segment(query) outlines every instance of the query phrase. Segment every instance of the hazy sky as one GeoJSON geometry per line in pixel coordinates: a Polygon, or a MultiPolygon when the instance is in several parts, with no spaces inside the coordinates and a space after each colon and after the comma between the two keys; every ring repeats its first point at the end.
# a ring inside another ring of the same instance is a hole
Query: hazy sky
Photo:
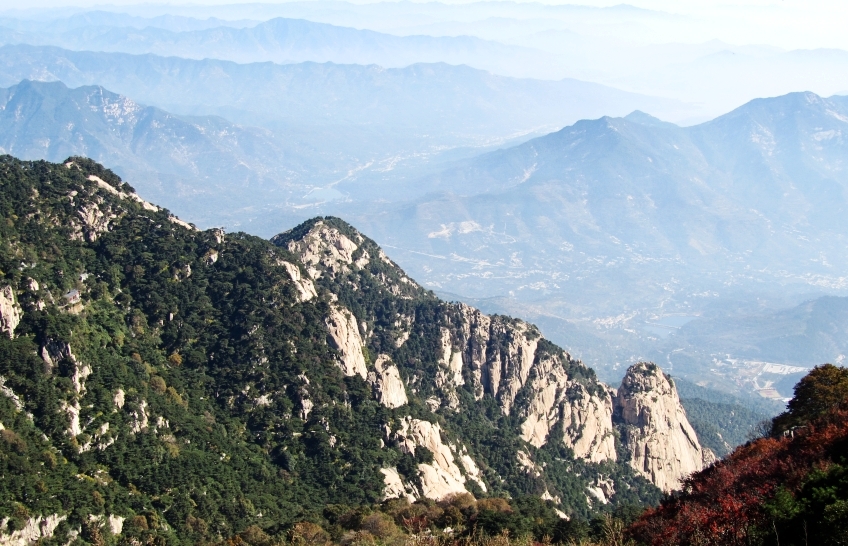
{"type": "MultiPolygon", "coordinates": [[[[848,18],[848,3],[844,0],[746,0],[724,1],[686,0],[583,0],[575,1],[539,0],[512,0],[517,2],[530,1],[552,4],[574,4],[604,7],[625,3],[643,8],[686,16],[686,21],[676,25],[667,24],[664,28],[645,28],[646,41],[679,41],[694,42],[718,39],[736,44],[767,44],[789,49],[833,48],[848,49],[848,33],[845,29],[848,18]]],[[[15,10],[56,6],[79,6],[92,7],[105,4],[118,5],[142,4],[137,0],[30,0],[24,4],[18,0],[0,0],[0,10],[15,10]]],[[[194,5],[212,5],[246,3],[254,3],[258,0],[152,0],[149,4],[194,5]]],[[[445,3],[468,3],[470,0],[440,0],[445,3]]],[[[373,3],[368,0],[351,0],[356,3],[373,3]]]]}

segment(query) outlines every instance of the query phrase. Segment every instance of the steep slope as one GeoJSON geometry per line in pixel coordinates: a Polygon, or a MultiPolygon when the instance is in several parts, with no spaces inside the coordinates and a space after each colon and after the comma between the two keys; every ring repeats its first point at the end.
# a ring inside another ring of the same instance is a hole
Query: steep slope
{"type": "Polygon", "coordinates": [[[29,533],[30,539],[81,536],[92,543],[109,534],[122,534],[129,540],[203,540],[233,536],[252,525],[276,533],[304,520],[333,523],[338,505],[363,506],[393,497],[447,499],[454,494],[533,496],[549,511],[586,517],[592,509],[659,500],[659,490],[637,474],[619,440],[619,424],[613,420],[613,392],[596,379],[594,372],[542,337],[534,326],[505,316],[489,316],[462,304],[443,302],[411,280],[375,243],[336,218],[316,218],[268,241],[215,229],[202,232],[138,197],[117,175],[88,159],[72,158],[64,164],[23,162],[5,155],[0,164],[0,272],[0,423],[0,494],[4,533],[29,533]]]}
{"type": "Polygon", "coordinates": [[[815,368],[799,382],[786,413],[774,419],[772,435],[758,439],[736,449],[729,457],[710,468],[687,479],[682,493],[665,499],[659,508],[649,510],[630,529],[631,535],[642,543],[656,545],[677,545],[697,543],[728,545],[756,542],[767,546],[783,544],[838,544],[848,539],[848,519],[844,508],[848,497],[848,478],[844,457],[848,436],[846,423],[848,398],[848,370],[827,364],[815,368]]]}
{"type": "MultiPolygon", "coordinates": [[[[525,471],[537,467],[521,439],[538,448],[554,443],[552,449],[566,448],[579,460],[595,463],[616,462],[611,395],[594,377],[594,373],[542,338],[536,327],[505,317],[487,316],[463,304],[447,304],[435,299],[398,269],[376,245],[334,218],[308,222],[271,240],[298,256],[315,283],[338,296],[329,320],[332,342],[342,353],[346,374],[366,376],[367,370],[361,356],[365,352],[384,368],[368,376],[377,386],[381,399],[402,401],[405,395],[394,397],[384,393],[402,391],[394,377],[401,377],[428,410],[446,417],[446,429],[455,434],[486,462],[480,466],[494,474],[481,474],[475,483],[485,491],[484,479],[496,490],[509,485],[509,474],[526,482],[525,471]],[[513,460],[494,462],[503,457],[492,438],[478,435],[485,421],[503,422],[499,440],[511,446],[513,460]],[[487,407],[485,415],[480,415],[480,406],[487,407]]],[[[421,491],[438,491],[435,471],[431,480],[426,472],[421,491]]],[[[556,495],[556,485],[542,480],[531,486],[556,495]]],[[[458,490],[457,481],[443,477],[444,493],[458,490]]],[[[438,471],[443,475],[455,474],[447,458],[438,471]]]]}
{"type": "Polygon", "coordinates": [[[142,105],[98,86],[91,86],[69,89],[60,82],[25,82],[0,91],[0,150],[23,158],[59,161],[71,155],[87,156],[114,165],[116,170],[133,180],[144,194],[158,201],[167,198],[171,206],[185,205],[185,201],[231,203],[235,195],[265,193],[263,204],[271,196],[283,201],[290,199],[293,192],[301,193],[306,171],[311,179],[332,175],[332,158],[319,158],[301,149],[288,139],[279,138],[268,130],[239,126],[217,117],[180,117],[156,108],[142,105]]]}
{"type": "Polygon", "coordinates": [[[717,459],[709,449],[702,448],[696,433],[688,421],[672,380],[668,377],[654,364],[640,363],[629,368],[616,395],[615,402],[617,415],[624,428],[622,443],[630,455],[629,460],[632,467],[666,492],[679,489],[681,480],[711,464],[717,459]]]}

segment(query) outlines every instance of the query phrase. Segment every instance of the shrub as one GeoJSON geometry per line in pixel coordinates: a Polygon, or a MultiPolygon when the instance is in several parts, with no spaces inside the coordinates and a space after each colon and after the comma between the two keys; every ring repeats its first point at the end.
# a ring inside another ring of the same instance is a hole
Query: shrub
{"type": "Polygon", "coordinates": [[[149,383],[151,388],[158,394],[164,394],[167,388],[165,380],[159,376],[155,376],[151,378],[149,383]]]}

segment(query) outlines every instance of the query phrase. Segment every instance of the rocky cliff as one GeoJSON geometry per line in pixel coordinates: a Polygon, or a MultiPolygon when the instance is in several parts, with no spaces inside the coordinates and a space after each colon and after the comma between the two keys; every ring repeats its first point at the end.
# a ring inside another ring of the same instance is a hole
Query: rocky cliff
{"type": "MultiPolygon", "coordinates": [[[[599,382],[588,368],[545,340],[535,326],[509,317],[487,315],[465,304],[441,302],[406,276],[374,243],[337,218],[314,219],[273,239],[274,243],[297,254],[312,278],[333,295],[332,317],[342,308],[351,313],[345,321],[345,337],[330,323],[331,336],[343,359],[359,361],[369,345],[379,346],[382,352],[373,364],[365,364],[377,399],[388,408],[398,408],[409,403],[408,394],[422,396],[429,411],[450,420],[458,413],[479,411],[480,407],[493,402],[501,418],[515,422],[518,437],[536,448],[563,446],[577,459],[595,464],[620,461],[615,442],[624,442],[624,463],[653,484],[666,491],[676,488],[680,479],[712,460],[709,451],[702,450],[671,384],[664,378],[643,386],[644,396],[633,398],[631,385],[647,365],[633,366],[626,376],[620,394],[599,382]],[[421,367],[421,356],[433,360],[435,365],[421,367]],[[409,347],[418,348],[410,366],[409,347]],[[394,302],[384,316],[387,300],[394,302]],[[358,320],[358,332],[352,325],[358,320]]],[[[458,475],[444,457],[434,463],[442,474],[437,487],[433,473],[423,472],[421,484],[397,486],[395,469],[385,469],[387,490],[410,495],[437,496],[465,490],[465,480],[445,478],[458,475]]],[[[599,475],[585,489],[596,498],[606,478],[599,475]]],[[[515,454],[525,468],[531,457],[522,449],[515,454]]],[[[348,374],[362,373],[362,364],[346,368],[348,374]]],[[[454,442],[462,446],[463,430],[455,430],[454,442]]],[[[544,471],[531,472],[545,482],[544,471]]],[[[611,481],[608,491],[616,490],[611,481]]]]}
{"type": "Polygon", "coordinates": [[[14,291],[11,286],[7,286],[0,289],[0,332],[4,332],[12,338],[16,328],[20,321],[20,308],[17,304],[14,291]]]}
{"type": "Polygon", "coordinates": [[[687,419],[672,379],[664,374],[656,364],[642,362],[629,368],[615,397],[615,410],[622,429],[622,443],[628,455],[628,461],[631,467],[666,492],[679,489],[681,479],[704,468],[716,460],[711,450],[701,446],[694,430],[687,419]]]}
{"type": "Polygon", "coordinates": [[[23,529],[28,522],[15,514],[63,518],[62,533],[81,532],[91,542],[113,518],[131,518],[125,534],[167,528],[191,541],[226,535],[250,525],[285,526],[308,513],[320,518],[328,504],[364,505],[393,497],[442,499],[453,494],[539,496],[564,515],[587,515],[598,505],[654,501],[690,468],[697,444],[686,421],[672,388],[659,371],[652,382],[628,378],[618,394],[598,381],[593,371],[547,340],[534,325],[504,316],[488,315],[466,305],[441,301],[407,276],[375,243],[338,218],[313,219],[268,241],[240,233],[200,231],[137,197],[117,176],[93,162],[77,158],[64,164],[21,162],[5,156],[0,163],[0,288],[0,450],[9,456],[0,458],[0,522],[13,502],[12,527],[23,529]],[[681,461],[670,468],[659,468],[664,457],[681,461]]]}

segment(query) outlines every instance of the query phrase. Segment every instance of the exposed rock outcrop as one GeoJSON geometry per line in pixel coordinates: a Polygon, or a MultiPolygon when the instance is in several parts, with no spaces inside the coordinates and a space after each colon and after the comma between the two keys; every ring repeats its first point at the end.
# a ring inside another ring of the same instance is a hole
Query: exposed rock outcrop
{"type": "Polygon", "coordinates": [[[110,530],[113,535],[118,535],[122,533],[124,522],[126,518],[119,516],[113,515],[109,515],[108,522],[110,530]]]}
{"type": "MultiPolygon", "coordinates": [[[[445,404],[451,409],[456,410],[459,406],[459,398],[456,391],[456,388],[465,384],[462,374],[463,364],[461,351],[453,349],[450,330],[443,327],[441,330],[442,355],[439,361],[440,367],[436,374],[435,381],[436,386],[440,391],[444,399],[445,404]]],[[[437,407],[442,404],[442,399],[436,398],[435,400],[437,407]]]]}
{"type": "Polygon", "coordinates": [[[549,434],[555,425],[562,421],[564,444],[574,451],[575,456],[593,462],[600,462],[606,460],[616,460],[616,455],[612,419],[612,400],[608,391],[598,384],[596,391],[591,393],[583,384],[569,379],[560,359],[552,355],[545,355],[537,364],[531,384],[531,398],[521,430],[522,438],[538,448],[547,443],[549,434]]]}
{"type": "MultiPolygon", "coordinates": [[[[50,373],[62,360],[67,360],[73,368],[71,379],[75,395],[70,401],[62,401],[62,407],[69,419],[68,436],[75,437],[82,434],[84,428],[80,421],[81,406],[80,402],[86,391],[85,381],[92,373],[92,366],[78,361],[72,350],[71,345],[67,342],[59,340],[48,339],[40,349],[40,355],[45,364],[45,372],[50,373]]],[[[83,452],[90,447],[90,443],[86,446],[82,446],[83,452]]],[[[123,390],[122,395],[121,401],[123,401],[123,390]]]]}
{"type": "Polygon", "coordinates": [[[115,392],[113,398],[113,402],[117,409],[122,409],[125,403],[125,391],[119,387],[115,392]]]}
{"type": "Polygon", "coordinates": [[[451,339],[450,331],[443,327],[441,330],[442,340],[442,357],[439,362],[446,372],[443,376],[445,382],[454,386],[459,386],[464,385],[464,380],[462,376],[462,371],[463,363],[460,351],[454,350],[451,339]]]}
{"type": "Polygon", "coordinates": [[[299,301],[304,302],[318,296],[313,283],[310,279],[304,278],[301,274],[300,268],[297,265],[281,260],[277,263],[285,268],[299,293],[299,301]]]}
{"type": "Polygon", "coordinates": [[[404,453],[414,454],[416,449],[425,448],[432,452],[434,461],[430,464],[419,464],[418,468],[420,476],[420,495],[427,498],[439,500],[453,493],[467,492],[465,485],[466,479],[456,462],[454,454],[450,447],[442,442],[440,425],[407,417],[402,420],[400,429],[394,434],[394,438],[404,453]]]}
{"type": "Polygon", "coordinates": [[[396,348],[400,348],[410,338],[413,321],[413,317],[400,314],[394,324],[395,328],[395,339],[394,344],[396,348]]]}
{"type": "Polygon", "coordinates": [[[384,499],[405,498],[410,502],[414,502],[417,498],[415,489],[411,485],[404,483],[402,478],[396,468],[384,468],[379,471],[383,474],[385,487],[384,492],[384,499]]]}
{"type": "MultiPolygon", "coordinates": [[[[3,290],[2,326],[13,333],[17,296],[27,313],[41,300],[50,314],[66,317],[71,330],[23,316],[27,330],[45,364],[37,398],[26,391],[33,379],[13,367],[0,378],[0,402],[17,410],[3,437],[14,439],[11,428],[27,417],[29,427],[43,428],[45,473],[52,454],[70,459],[84,450],[94,472],[78,474],[61,465],[46,483],[54,496],[64,480],[92,479],[126,491],[107,476],[149,464],[149,452],[132,448],[139,442],[149,445],[178,472],[194,462],[192,452],[204,456],[211,472],[189,479],[195,488],[224,477],[227,464],[250,465],[239,482],[221,481],[215,486],[231,500],[243,491],[256,499],[269,479],[281,488],[280,503],[298,503],[298,492],[323,488],[329,463],[336,488],[326,490],[326,502],[350,502],[364,494],[369,498],[441,499],[462,492],[517,496],[532,494],[554,503],[562,516],[584,514],[591,507],[659,494],[638,473],[667,490],[678,486],[681,475],[701,467],[711,454],[700,448],[670,384],[655,367],[639,376],[632,369],[619,394],[600,383],[594,373],[549,341],[532,324],[445,301],[413,282],[371,241],[337,218],[313,219],[276,238],[275,247],[238,235],[225,239],[222,230],[192,233],[167,220],[166,212],[147,214],[133,201],[114,197],[124,185],[100,172],[110,183],[67,177],[58,208],[36,211],[28,230],[45,234],[43,244],[20,247],[20,255],[46,260],[55,245],[56,226],[76,222],[84,236],[67,244],[86,258],[86,267],[18,262],[3,290]],[[63,291],[46,276],[44,289],[32,278],[58,265],[68,281],[63,291]],[[98,238],[84,234],[105,229],[108,209],[129,219],[98,238]],[[57,406],[46,417],[35,410],[43,393],[57,406]],[[202,384],[193,383],[199,368],[209,371],[202,384]],[[81,317],[65,315],[79,303],[81,317]],[[64,197],[74,192],[72,207],[64,197]],[[193,297],[201,307],[184,303],[193,297]]],[[[99,510],[73,517],[77,535],[94,531],[91,521],[120,534],[123,520],[99,510]]],[[[157,512],[134,521],[133,530],[146,520],[152,533],[167,519],[178,533],[182,523],[157,512]]],[[[152,480],[131,492],[148,507],[161,485],[152,480]]],[[[210,517],[226,522],[225,504],[210,517]]],[[[30,515],[18,515],[13,528],[20,529],[30,515]]]]}
{"type": "Polygon", "coordinates": [[[516,457],[519,464],[527,473],[533,476],[538,477],[542,476],[542,469],[533,462],[530,456],[527,452],[523,450],[519,450],[516,457]]]}
{"type": "MultiPolygon", "coordinates": [[[[322,278],[338,279],[342,275],[355,271],[369,271],[371,282],[375,281],[392,296],[408,300],[424,292],[422,288],[408,277],[395,264],[391,262],[377,245],[337,218],[328,217],[311,221],[290,231],[277,235],[270,240],[273,244],[285,248],[297,256],[304,265],[309,276],[315,280],[322,278]],[[384,267],[372,271],[367,267],[374,262],[391,266],[388,270],[384,267]]],[[[397,346],[402,345],[408,336],[408,331],[398,330],[397,346]]],[[[359,285],[352,279],[346,279],[354,289],[360,289],[359,285]]]]}
{"type": "MultiPolygon", "coordinates": [[[[160,208],[146,201],[136,194],[134,193],[125,193],[117,189],[97,176],[95,175],[89,175],[88,180],[96,183],[100,189],[102,189],[122,199],[129,199],[138,203],[146,210],[154,212],[160,210],[160,208]]],[[[192,230],[197,229],[179,220],[175,217],[171,217],[170,219],[192,230]]],[[[74,165],[70,163],[65,165],[70,168],[74,165]]]]}
{"type": "MultiPolygon", "coordinates": [[[[504,414],[509,415],[513,409],[518,392],[530,382],[529,407],[523,411],[522,438],[539,448],[546,443],[550,432],[555,425],[562,422],[564,433],[563,443],[574,450],[576,456],[594,462],[616,459],[616,455],[612,422],[612,401],[609,393],[597,382],[592,384],[592,392],[581,383],[568,377],[563,361],[557,356],[544,353],[536,355],[541,336],[535,328],[523,322],[500,317],[491,317],[463,304],[456,305],[458,320],[454,330],[459,346],[457,351],[447,329],[442,331],[442,353],[436,384],[451,402],[449,395],[455,387],[464,384],[462,372],[463,366],[468,365],[477,399],[488,393],[497,398],[504,414]]],[[[562,358],[571,359],[566,353],[562,358]]]]}
{"type": "MultiPolygon", "coordinates": [[[[480,399],[486,393],[497,398],[504,414],[509,415],[518,392],[528,380],[535,358],[537,346],[541,336],[535,328],[523,322],[499,316],[492,317],[464,304],[455,304],[453,309],[457,318],[454,327],[459,358],[453,356],[454,346],[450,347],[451,355],[446,366],[454,377],[461,374],[454,371],[466,366],[470,368],[476,398],[480,399]]],[[[445,345],[444,350],[445,357],[448,350],[445,345]]]]}
{"type": "Polygon", "coordinates": [[[674,384],[655,364],[642,362],[629,367],[615,398],[616,416],[622,424],[622,442],[629,455],[629,462],[632,468],[664,491],[679,489],[682,478],[701,470],[716,459],[711,451],[701,446],[694,430],[688,421],[674,384]]]}
{"type": "Polygon", "coordinates": [[[408,403],[408,399],[404,384],[402,380],[397,366],[392,363],[388,355],[382,354],[377,357],[375,364],[375,368],[376,372],[369,373],[369,381],[374,385],[377,397],[380,403],[389,408],[398,408],[408,403]]]}
{"type": "MultiPolygon", "coordinates": [[[[52,538],[58,525],[68,517],[54,514],[42,517],[32,517],[28,519],[23,527],[14,531],[10,534],[0,534],[0,546],[28,546],[39,542],[46,539],[52,538]]],[[[0,523],[0,529],[6,529],[9,519],[5,517],[0,523]]]]}
{"type": "Polygon", "coordinates": [[[349,310],[332,306],[330,314],[325,320],[332,343],[339,352],[341,357],[340,366],[346,376],[360,375],[364,380],[367,376],[366,362],[363,351],[363,342],[354,316],[349,310]]]}
{"type": "Polygon", "coordinates": [[[131,412],[130,428],[133,433],[138,433],[146,431],[148,428],[149,422],[149,418],[147,410],[148,405],[146,400],[141,400],[137,405],[136,409],[131,412]]]}
{"type": "MultiPolygon", "coordinates": [[[[381,404],[398,409],[420,393],[429,410],[447,418],[445,411],[474,411],[473,399],[494,398],[504,416],[517,416],[521,438],[539,449],[554,439],[573,451],[575,457],[591,463],[619,460],[615,439],[620,433],[630,450],[623,464],[630,464],[637,472],[666,491],[677,487],[682,476],[700,468],[712,457],[708,450],[702,450],[676,399],[667,401],[668,410],[650,407],[647,414],[678,424],[641,423],[642,429],[616,414],[616,404],[626,404],[617,397],[615,391],[599,382],[591,370],[542,338],[537,328],[520,320],[484,313],[463,303],[440,303],[426,312],[438,309],[438,329],[417,323],[421,320],[411,307],[395,303],[395,316],[387,325],[373,308],[357,307],[357,317],[335,303],[327,323],[332,345],[339,350],[345,374],[365,376],[366,357],[362,347],[375,341],[381,354],[367,378],[381,404]],[[435,348],[436,366],[397,354],[411,342],[435,348]],[[404,372],[408,385],[401,381],[402,366],[404,372]]],[[[367,287],[383,286],[385,298],[426,301],[433,296],[414,283],[372,242],[338,219],[326,218],[311,221],[272,240],[300,257],[312,279],[320,279],[341,302],[367,287]]],[[[440,448],[434,448],[434,464],[422,465],[415,495],[435,498],[464,489],[478,463],[453,447],[454,437],[431,429],[432,425],[407,417],[399,436],[403,444],[433,447],[435,437],[446,450],[440,458],[440,448]]],[[[617,484],[599,479],[587,484],[588,502],[611,502],[617,484]]],[[[388,488],[398,494],[404,486],[385,473],[388,488]]],[[[663,393],[638,402],[647,407],[663,393]]],[[[545,481],[545,469],[540,469],[534,479],[545,481]]]]}
{"type": "Polygon", "coordinates": [[[73,353],[69,343],[59,340],[47,339],[40,349],[39,353],[46,366],[48,372],[64,359],[69,359],[71,362],[76,363],[76,358],[73,353]]]}
{"type": "Polygon", "coordinates": [[[471,456],[467,452],[466,448],[463,447],[460,451],[458,455],[459,460],[465,472],[466,478],[476,483],[477,485],[484,493],[487,492],[487,487],[482,476],[482,472],[477,464],[471,456]]]}
{"type": "Polygon", "coordinates": [[[103,199],[98,197],[92,202],[82,204],[77,211],[78,216],[82,222],[82,230],[87,240],[91,242],[95,241],[101,234],[109,230],[111,222],[117,218],[117,214],[113,212],[109,206],[105,204],[103,199]]]}
{"type": "Polygon", "coordinates": [[[5,384],[6,380],[4,376],[0,376],[0,394],[3,394],[11,400],[17,411],[23,411],[24,407],[23,403],[21,399],[10,387],[5,384]]]}
{"type": "Polygon", "coordinates": [[[11,286],[5,286],[0,291],[0,332],[6,332],[10,337],[14,337],[14,330],[20,322],[22,314],[21,308],[16,301],[14,291],[11,286]]]}
{"type": "Polygon", "coordinates": [[[587,488],[587,490],[596,500],[602,504],[608,504],[614,495],[615,491],[614,482],[609,478],[598,476],[594,484],[587,488]]]}
{"type": "Polygon", "coordinates": [[[329,270],[334,275],[343,272],[349,271],[349,266],[354,262],[353,255],[358,247],[354,242],[335,228],[327,225],[322,221],[317,221],[307,233],[298,240],[289,241],[287,245],[288,250],[298,256],[307,269],[308,274],[314,279],[320,278],[322,274],[322,269],[329,270]]]}
{"type": "Polygon", "coordinates": [[[613,410],[611,397],[608,391],[598,384],[599,389],[592,393],[582,384],[578,382],[571,382],[566,390],[567,396],[570,402],[568,407],[563,406],[562,419],[565,445],[572,448],[576,456],[592,462],[599,462],[617,459],[612,422],[612,416],[613,410]]]}

